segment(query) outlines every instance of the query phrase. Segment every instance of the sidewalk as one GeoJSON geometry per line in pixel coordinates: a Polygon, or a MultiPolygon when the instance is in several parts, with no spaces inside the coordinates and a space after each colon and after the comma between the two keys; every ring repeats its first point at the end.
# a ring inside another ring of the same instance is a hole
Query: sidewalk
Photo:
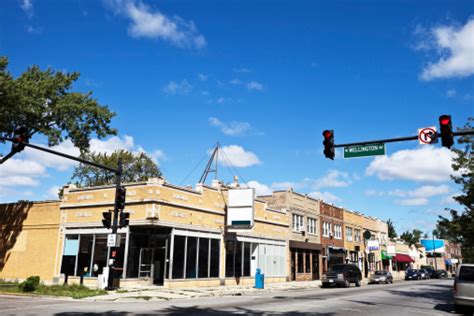
{"type": "Polygon", "coordinates": [[[206,297],[237,296],[256,292],[260,293],[265,292],[315,288],[319,288],[322,282],[317,280],[315,281],[293,282],[275,283],[267,284],[264,289],[256,289],[251,286],[226,286],[214,287],[196,288],[170,289],[157,286],[143,286],[125,290],[111,291],[108,295],[104,295],[85,298],[82,300],[99,301],[134,301],[139,300],[152,301],[195,298],[206,297]]]}

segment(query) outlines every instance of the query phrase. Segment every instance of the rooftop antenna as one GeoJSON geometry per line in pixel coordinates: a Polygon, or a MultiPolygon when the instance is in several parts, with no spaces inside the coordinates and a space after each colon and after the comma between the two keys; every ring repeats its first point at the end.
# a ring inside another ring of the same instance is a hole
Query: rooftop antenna
{"type": "Polygon", "coordinates": [[[206,180],[209,173],[213,173],[215,174],[215,178],[217,181],[218,169],[218,154],[219,148],[220,146],[218,141],[215,148],[214,148],[210,158],[202,175],[199,181],[199,183],[205,183],[206,180]],[[213,164],[214,162],[214,166],[213,168],[213,164]]]}

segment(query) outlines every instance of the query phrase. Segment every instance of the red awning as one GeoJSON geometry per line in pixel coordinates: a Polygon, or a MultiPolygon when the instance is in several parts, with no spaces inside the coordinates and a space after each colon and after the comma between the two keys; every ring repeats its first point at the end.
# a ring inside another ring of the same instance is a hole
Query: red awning
{"type": "Polygon", "coordinates": [[[396,262],[404,263],[408,263],[416,261],[413,258],[408,255],[404,254],[399,254],[397,253],[393,258],[392,256],[392,260],[396,262]]]}

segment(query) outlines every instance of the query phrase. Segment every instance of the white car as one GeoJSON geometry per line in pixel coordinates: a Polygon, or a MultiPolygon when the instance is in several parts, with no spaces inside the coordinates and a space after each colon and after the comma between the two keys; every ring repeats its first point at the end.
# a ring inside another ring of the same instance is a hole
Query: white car
{"type": "Polygon", "coordinates": [[[467,308],[471,308],[474,312],[474,264],[461,264],[458,269],[455,277],[453,294],[454,302],[456,313],[463,313],[467,308]]]}

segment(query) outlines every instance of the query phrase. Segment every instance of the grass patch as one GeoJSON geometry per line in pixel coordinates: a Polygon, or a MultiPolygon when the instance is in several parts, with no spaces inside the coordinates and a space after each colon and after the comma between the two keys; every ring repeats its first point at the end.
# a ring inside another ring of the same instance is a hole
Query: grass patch
{"type": "MultiPolygon", "coordinates": [[[[78,299],[87,297],[108,294],[105,290],[96,289],[92,289],[82,285],[53,285],[49,286],[40,284],[37,289],[28,293],[40,295],[45,295],[67,297],[78,299]]],[[[7,282],[9,283],[3,282],[0,285],[0,292],[9,293],[24,293],[20,287],[20,283],[7,282]]]]}
{"type": "Polygon", "coordinates": [[[126,290],[122,290],[120,289],[115,291],[117,292],[115,293],[127,293],[130,291],[126,290]]]}

